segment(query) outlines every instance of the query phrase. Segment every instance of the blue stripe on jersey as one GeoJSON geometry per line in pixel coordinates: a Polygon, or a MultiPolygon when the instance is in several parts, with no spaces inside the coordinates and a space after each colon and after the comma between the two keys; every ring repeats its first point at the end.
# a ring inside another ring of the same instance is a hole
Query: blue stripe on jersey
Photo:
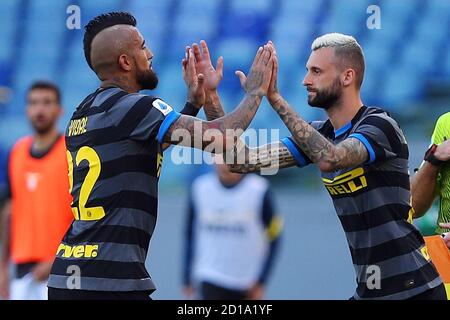
{"type": "Polygon", "coordinates": [[[167,131],[170,127],[181,115],[180,113],[173,111],[166,116],[166,117],[160,126],[157,136],[157,139],[159,143],[162,143],[163,138],[167,131]]]}
{"type": "Polygon", "coordinates": [[[296,146],[293,142],[289,137],[285,137],[280,140],[283,144],[285,144],[288,149],[291,153],[295,159],[299,167],[303,167],[307,165],[307,162],[298,150],[296,146]]]}
{"type": "Polygon", "coordinates": [[[361,134],[357,133],[353,133],[348,136],[348,138],[355,138],[361,141],[365,146],[369,153],[369,159],[368,163],[372,163],[375,161],[376,157],[375,158],[375,153],[371,145],[367,139],[361,134]]]}
{"type": "Polygon", "coordinates": [[[336,138],[341,135],[348,131],[352,126],[352,122],[351,121],[349,122],[339,129],[338,129],[334,131],[335,135],[335,139],[336,138]]]}

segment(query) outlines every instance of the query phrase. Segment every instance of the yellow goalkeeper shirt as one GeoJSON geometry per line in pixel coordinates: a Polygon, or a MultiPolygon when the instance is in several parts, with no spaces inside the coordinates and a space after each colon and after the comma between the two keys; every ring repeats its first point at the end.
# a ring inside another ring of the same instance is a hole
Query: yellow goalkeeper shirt
{"type": "MultiPolygon", "coordinates": [[[[446,223],[450,222],[450,164],[445,164],[441,169],[438,175],[436,182],[436,191],[439,196],[439,204],[438,223],[446,223]]],[[[437,122],[431,139],[432,143],[436,144],[440,144],[446,140],[450,138],[450,111],[440,116],[437,122]]],[[[436,233],[440,234],[444,232],[449,232],[450,229],[444,229],[438,226],[436,229],[436,233]]]]}

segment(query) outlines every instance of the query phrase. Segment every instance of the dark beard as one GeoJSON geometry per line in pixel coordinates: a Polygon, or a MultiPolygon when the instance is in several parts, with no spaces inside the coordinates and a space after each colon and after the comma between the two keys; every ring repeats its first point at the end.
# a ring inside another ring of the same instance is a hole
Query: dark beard
{"type": "Polygon", "coordinates": [[[339,79],[337,78],[330,87],[321,90],[315,91],[315,98],[308,98],[308,104],[313,107],[321,108],[326,110],[333,106],[341,98],[342,90],[339,79]]]}
{"type": "Polygon", "coordinates": [[[156,74],[156,73],[149,69],[145,71],[137,73],[137,82],[141,87],[143,90],[147,89],[152,90],[156,88],[158,84],[158,78],[156,74]]]}
{"type": "Polygon", "coordinates": [[[52,130],[54,126],[54,122],[48,123],[48,124],[43,126],[41,125],[36,124],[32,121],[31,120],[31,124],[35,132],[39,135],[44,135],[51,131],[52,130]]]}

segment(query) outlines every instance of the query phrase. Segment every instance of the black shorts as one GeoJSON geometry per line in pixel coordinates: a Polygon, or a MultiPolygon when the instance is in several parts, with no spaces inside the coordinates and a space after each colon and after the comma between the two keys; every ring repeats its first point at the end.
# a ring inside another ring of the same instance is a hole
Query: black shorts
{"type": "Polygon", "coordinates": [[[434,288],[428,290],[418,295],[412,297],[407,300],[447,300],[447,296],[446,291],[444,284],[440,284],[440,285],[434,288]]]}
{"type": "Polygon", "coordinates": [[[154,291],[99,291],[68,289],[61,289],[48,287],[48,300],[152,300],[150,294],[154,291]]]}
{"type": "Polygon", "coordinates": [[[216,285],[209,282],[201,282],[200,289],[201,299],[206,300],[245,300],[247,297],[247,291],[237,290],[233,290],[216,285]]]}

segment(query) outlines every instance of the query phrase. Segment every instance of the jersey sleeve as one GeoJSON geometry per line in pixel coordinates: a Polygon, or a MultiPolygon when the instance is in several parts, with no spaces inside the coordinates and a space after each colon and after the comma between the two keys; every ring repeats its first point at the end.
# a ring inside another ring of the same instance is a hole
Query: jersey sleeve
{"type": "MultiPolygon", "coordinates": [[[[440,116],[437,121],[431,138],[431,144],[440,144],[446,140],[450,137],[450,112],[449,112],[440,116]]],[[[441,172],[439,172],[436,179],[436,190],[439,194],[440,193],[442,186],[442,176],[441,172]]]]}
{"type": "Polygon", "coordinates": [[[296,161],[298,167],[304,167],[312,163],[312,162],[300,148],[294,140],[292,136],[290,137],[286,137],[281,139],[280,141],[285,145],[296,161]]]}
{"type": "Polygon", "coordinates": [[[124,121],[128,122],[131,130],[130,138],[137,140],[143,140],[156,139],[161,143],[165,134],[171,125],[179,118],[180,114],[177,112],[168,104],[161,99],[148,96],[144,96],[129,110],[124,119],[124,121]]]}
{"type": "MultiPolygon", "coordinates": [[[[308,157],[301,149],[295,141],[293,137],[291,136],[289,137],[285,137],[280,140],[288,149],[296,161],[298,167],[304,167],[312,163],[312,162],[308,157]]],[[[325,122],[321,121],[314,121],[309,123],[314,129],[322,133],[321,129],[325,122]]]]}
{"type": "Polygon", "coordinates": [[[409,153],[405,138],[401,130],[393,119],[389,117],[381,117],[377,115],[372,115],[361,121],[360,123],[353,133],[350,134],[348,138],[355,138],[361,141],[367,149],[369,156],[367,163],[373,163],[385,161],[385,160],[398,157],[401,158],[408,159],[409,153]]]}

